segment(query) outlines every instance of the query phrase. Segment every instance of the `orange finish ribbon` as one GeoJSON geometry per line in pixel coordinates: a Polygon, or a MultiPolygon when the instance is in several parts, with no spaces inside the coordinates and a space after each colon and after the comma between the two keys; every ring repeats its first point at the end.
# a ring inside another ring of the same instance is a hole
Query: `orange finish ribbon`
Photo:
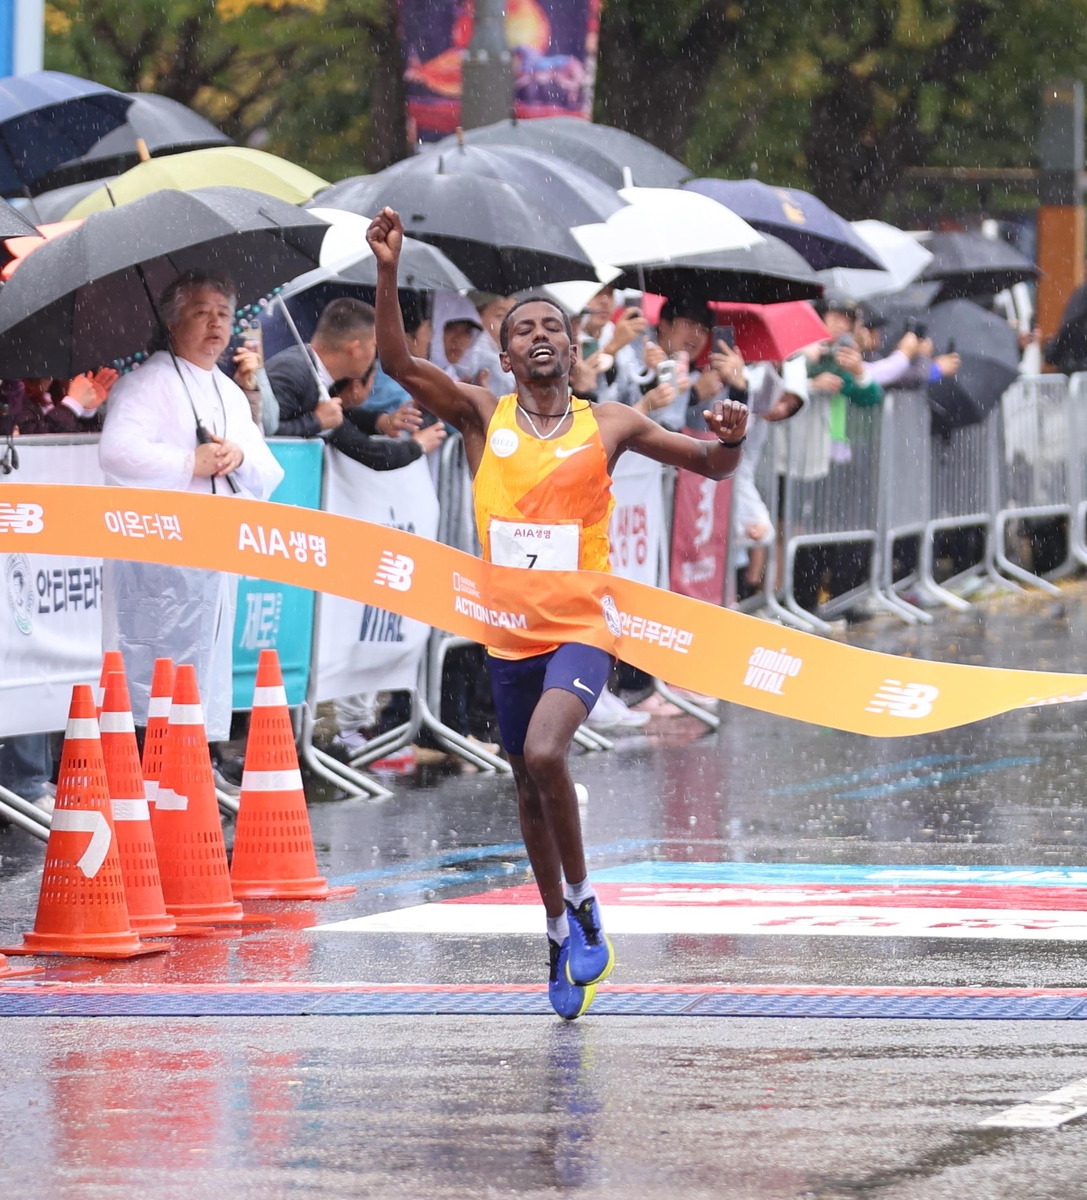
{"type": "Polygon", "coordinates": [[[662,680],[727,701],[814,724],[872,736],[911,736],[955,727],[1019,708],[1087,699],[1087,676],[990,668],[903,658],[857,648],[769,624],[753,617],[601,572],[531,571],[494,566],[456,549],[399,530],[320,511],[266,502],[181,492],[121,488],[5,483],[0,491],[0,552],[90,556],[196,567],[254,576],[353,599],[495,647],[510,648],[575,641],[595,645],[662,680]]]}

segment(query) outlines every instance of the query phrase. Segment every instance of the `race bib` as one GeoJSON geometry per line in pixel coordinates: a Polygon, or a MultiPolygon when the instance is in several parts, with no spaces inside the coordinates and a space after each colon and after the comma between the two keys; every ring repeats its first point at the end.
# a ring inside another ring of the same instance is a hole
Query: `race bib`
{"type": "Polygon", "coordinates": [[[580,539],[581,527],[579,522],[549,524],[533,522],[516,522],[491,518],[488,528],[491,560],[495,565],[544,570],[578,570],[580,563],[580,539]]]}

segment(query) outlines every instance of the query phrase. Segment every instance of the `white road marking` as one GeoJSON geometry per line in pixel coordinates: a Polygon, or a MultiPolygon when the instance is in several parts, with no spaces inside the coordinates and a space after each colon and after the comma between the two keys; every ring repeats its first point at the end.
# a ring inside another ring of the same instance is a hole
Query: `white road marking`
{"type": "Polygon", "coordinates": [[[1056,1127],[1087,1114],[1087,1079],[1081,1079],[1065,1087],[987,1118],[980,1123],[981,1127],[1016,1129],[1047,1129],[1056,1127]]]}
{"type": "MultiPolygon", "coordinates": [[[[864,936],[1024,940],[1087,941],[1087,912],[1052,911],[820,906],[804,910],[791,906],[713,907],[678,906],[661,908],[632,905],[604,905],[605,926],[611,934],[678,934],[700,936],[743,935],[864,936]]],[[[542,907],[533,904],[431,903],[315,926],[318,930],[481,935],[537,935],[543,923],[542,907]]]]}

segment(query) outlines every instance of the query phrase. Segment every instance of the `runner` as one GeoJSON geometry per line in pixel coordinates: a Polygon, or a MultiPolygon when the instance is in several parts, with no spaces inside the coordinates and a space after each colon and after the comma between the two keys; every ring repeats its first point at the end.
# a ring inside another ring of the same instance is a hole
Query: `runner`
{"type": "MultiPolygon", "coordinates": [[[[576,352],[567,315],[548,299],[522,299],[505,317],[500,336],[502,366],[516,379],[517,392],[497,399],[485,388],[455,382],[430,362],[412,357],[405,339],[397,292],[397,269],[404,234],[400,216],[387,207],[373,221],[366,236],[378,263],[377,342],[382,368],[424,407],[460,430],[473,477],[476,518],[484,557],[495,564],[536,569],[610,571],[608,529],[613,504],[610,471],[626,449],[717,480],[730,476],[741,460],[747,420],[745,405],[717,400],[704,416],[717,441],[702,441],[665,430],[632,408],[611,402],[593,406],[572,396],[567,378],[576,352]]],[[[550,959],[549,996],[556,1013],[570,1021],[586,1011],[599,984],[612,970],[614,955],[587,872],[575,788],[566,763],[572,738],[606,685],[615,660],[599,648],[567,642],[514,651],[488,649],[498,722],[516,782],[521,830],[547,916],[550,959]]]]}

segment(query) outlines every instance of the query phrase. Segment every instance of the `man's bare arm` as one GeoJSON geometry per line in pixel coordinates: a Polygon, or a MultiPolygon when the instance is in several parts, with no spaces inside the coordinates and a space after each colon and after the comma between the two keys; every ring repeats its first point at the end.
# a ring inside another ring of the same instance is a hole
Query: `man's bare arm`
{"type": "Polygon", "coordinates": [[[715,440],[700,440],[665,429],[634,409],[613,402],[600,405],[597,412],[598,420],[608,427],[608,441],[616,446],[616,453],[630,450],[667,465],[679,467],[716,480],[731,477],[742,459],[742,447],[729,448],[724,442],[739,443],[746,437],[747,409],[745,405],[732,401],[717,401],[707,415],[707,424],[715,440]]]}
{"type": "Polygon", "coordinates": [[[398,298],[397,271],[403,236],[403,228],[399,216],[387,207],[374,219],[366,235],[377,261],[376,318],[377,348],[383,370],[424,407],[463,432],[470,428],[485,428],[495,403],[492,394],[485,389],[457,383],[431,362],[412,356],[406,340],[398,298]]]}

